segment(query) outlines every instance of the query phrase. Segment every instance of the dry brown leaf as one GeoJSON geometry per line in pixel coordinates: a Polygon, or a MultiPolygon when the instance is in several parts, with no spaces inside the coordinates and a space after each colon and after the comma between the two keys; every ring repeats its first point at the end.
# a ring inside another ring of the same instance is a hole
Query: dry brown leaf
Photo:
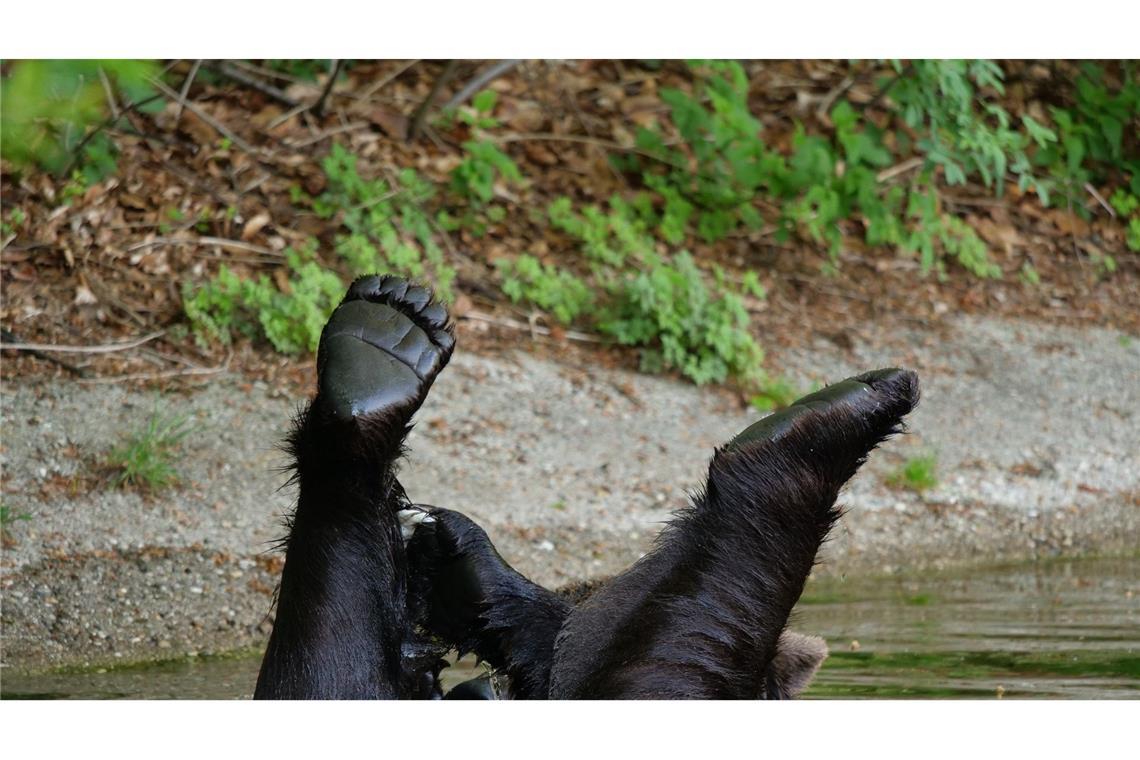
{"type": "Polygon", "coordinates": [[[388,136],[394,139],[404,140],[408,131],[408,120],[401,112],[384,106],[378,106],[370,111],[367,116],[368,120],[388,136]]]}
{"type": "Polygon", "coordinates": [[[253,217],[244,225],[241,237],[243,241],[249,241],[263,228],[271,222],[271,216],[267,213],[263,212],[257,214],[253,217]]]}

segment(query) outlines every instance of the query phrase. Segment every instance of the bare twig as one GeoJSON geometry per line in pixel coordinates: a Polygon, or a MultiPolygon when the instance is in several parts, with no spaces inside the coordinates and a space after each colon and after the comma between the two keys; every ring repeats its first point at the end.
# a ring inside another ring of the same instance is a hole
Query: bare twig
{"type": "Polygon", "coordinates": [[[182,115],[186,99],[190,88],[202,63],[202,59],[198,59],[193,62],[180,91],[180,99],[175,113],[174,122],[175,126],[179,125],[182,115]]]}
{"type": "Polygon", "coordinates": [[[242,150],[253,155],[258,156],[264,154],[262,150],[250,144],[204,110],[176,93],[156,78],[151,78],[151,83],[168,97],[174,99],[230,141],[242,150]]]}
{"type": "Polygon", "coordinates": [[[413,59],[389,74],[372,83],[361,92],[355,95],[358,100],[367,100],[374,94],[390,82],[398,77],[420,61],[422,59],[413,59]]]}
{"type": "Polygon", "coordinates": [[[882,183],[900,175],[922,166],[925,160],[923,157],[913,157],[893,166],[883,170],[876,175],[876,181],[882,183]]]}
{"type": "Polygon", "coordinates": [[[689,168],[669,160],[661,155],[632,146],[626,146],[611,140],[582,135],[565,135],[553,133],[509,133],[496,137],[490,138],[494,143],[503,144],[514,142],[537,141],[570,142],[597,146],[611,150],[638,155],[658,162],[664,165],[680,169],[689,168]]]}
{"type": "Polygon", "coordinates": [[[125,252],[130,253],[148,248],[170,245],[216,246],[247,251],[257,254],[280,257],[279,253],[271,249],[236,240],[206,236],[200,236],[193,238],[180,238],[162,237],[138,243],[127,248],[125,252]]]}
{"type": "Polygon", "coordinates": [[[443,110],[454,108],[463,104],[476,93],[492,81],[509,71],[520,63],[522,59],[507,59],[499,62],[491,66],[472,79],[443,106],[443,110]]]}
{"type": "Polygon", "coordinates": [[[325,103],[331,93],[339,75],[343,67],[343,59],[334,59],[329,78],[318,99],[313,105],[312,109],[317,116],[323,116],[325,103]]]}
{"type": "Polygon", "coordinates": [[[1116,214],[1115,210],[1088,181],[1083,185],[1087,192],[1091,194],[1106,211],[1110,214],[1111,218],[1116,219],[1116,214]]]}
{"type": "Polygon", "coordinates": [[[333,136],[344,133],[372,127],[371,122],[353,122],[342,126],[329,129],[304,140],[287,142],[288,147],[295,149],[304,148],[333,136]]]}
{"type": "Polygon", "coordinates": [[[459,63],[453,59],[447,61],[444,70],[434,82],[427,96],[415,110],[410,120],[406,140],[411,141],[417,139],[427,115],[442,88],[453,76],[459,63]]]}
{"type": "Polygon", "coordinates": [[[157,338],[165,334],[165,330],[160,330],[127,342],[85,346],[65,346],[49,344],[15,343],[0,342],[0,349],[35,352],[73,353],[92,354],[113,353],[134,348],[157,338]]]}
{"type": "Polygon", "coordinates": [[[827,114],[836,100],[844,93],[854,85],[856,79],[848,75],[834,88],[823,96],[820,101],[816,111],[817,118],[823,119],[827,114]]]}
{"type": "Polygon", "coordinates": [[[240,69],[225,60],[215,64],[208,64],[209,68],[239,83],[247,86],[269,97],[290,107],[298,106],[297,101],[278,88],[240,69]]]}
{"type": "Polygon", "coordinates": [[[295,106],[274,119],[267,125],[266,130],[269,131],[274,129],[283,123],[294,117],[310,109],[309,104],[302,103],[295,106]]]}
{"type": "MultiPolygon", "coordinates": [[[[44,351],[32,348],[23,349],[24,350],[37,358],[56,365],[80,377],[90,377],[90,372],[89,368],[82,366],[78,366],[63,360],[44,351]]],[[[19,340],[14,334],[4,328],[0,331],[0,335],[4,342],[0,344],[0,348],[8,348],[9,344],[18,344],[19,340]]]]}
{"type": "Polygon", "coordinates": [[[229,362],[228,357],[225,362],[215,367],[193,367],[184,369],[163,371],[152,373],[137,373],[122,375],[81,379],[76,381],[87,384],[111,384],[139,380],[155,380],[186,376],[200,376],[217,374],[226,370],[229,362]]]}
{"type": "MultiPolygon", "coordinates": [[[[536,324],[522,322],[510,319],[496,317],[476,311],[468,311],[458,319],[478,321],[547,336],[552,335],[554,331],[536,324]]],[[[606,344],[613,342],[599,336],[572,330],[566,330],[561,332],[567,339],[583,342],[606,344]]]]}
{"type": "Polygon", "coordinates": [[[120,112],[114,95],[112,86],[102,66],[97,69],[113,119],[117,120],[120,116],[120,112]]]}
{"type": "Polygon", "coordinates": [[[156,94],[138,101],[127,104],[117,115],[113,114],[102,122],[91,129],[72,150],[72,159],[61,176],[70,176],[80,159],[83,150],[91,139],[129,113],[143,106],[161,98],[162,94],[156,94]]]}

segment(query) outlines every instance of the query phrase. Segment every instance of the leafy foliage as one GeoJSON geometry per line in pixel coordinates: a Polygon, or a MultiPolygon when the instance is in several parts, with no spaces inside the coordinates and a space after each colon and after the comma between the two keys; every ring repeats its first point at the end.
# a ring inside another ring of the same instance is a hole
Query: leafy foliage
{"type": "Polygon", "coordinates": [[[903,466],[890,475],[887,480],[888,484],[898,487],[920,492],[933,488],[938,484],[937,473],[937,457],[933,452],[909,458],[903,466]]]}
{"type": "Polygon", "coordinates": [[[32,515],[26,512],[17,512],[7,505],[0,505],[0,529],[4,529],[8,528],[17,521],[31,521],[32,515]]]}
{"type": "Polygon", "coordinates": [[[529,302],[551,313],[562,323],[568,324],[593,305],[593,293],[583,280],[566,271],[542,263],[532,256],[525,254],[513,260],[501,259],[496,262],[502,281],[502,290],[514,303],[529,302]]]}
{"type": "Polygon", "coordinates": [[[548,211],[552,226],[576,240],[583,254],[583,266],[590,272],[586,279],[525,256],[500,266],[504,291],[515,301],[525,300],[554,312],[555,317],[566,324],[595,304],[596,309],[586,314],[595,329],[625,345],[641,347],[642,368],[649,372],[675,368],[697,383],[725,381],[728,377],[754,378],[763,354],[748,330],[749,317],[740,294],[726,284],[722,273],[716,270],[712,285],[686,250],[662,257],[646,229],[645,215],[651,212],[646,204],[613,198],[608,213],[590,205],[577,212],[565,196],[552,203],[548,211]]]}
{"type": "Polygon", "coordinates": [[[457,195],[480,204],[489,203],[494,196],[495,182],[499,179],[508,182],[518,182],[522,180],[522,176],[515,162],[492,142],[484,140],[471,140],[463,143],[465,158],[451,173],[451,188],[457,195]]]}
{"type": "MultiPolygon", "coordinates": [[[[18,167],[36,165],[57,174],[63,173],[71,166],[77,166],[78,178],[88,184],[95,183],[116,169],[115,148],[104,132],[89,134],[106,115],[108,107],[100,73],[113,83],[128,103],[141,103],[155,94],[148,80],[158,74],[158,67],[153,61],[123,60],[26,60],[13,63],[0,91],[0,109],[3,113],[4,127],[0,132],[0,149],[6,159],[18,167]],[[82,147],[81,156],[74,155],[82,147]]],[[[155,98],[143,110],[161,109],[163,103],[155,98]]]]}
{"type": "Polygon", "coordinates": [[[681,251],[670,261],[648,255],[646,271],[610,284],[612,303],[598,323],[599,331],[614,336],[621,344],[642,346],[642,370],[654,372],[674,367],[698,384],[724,381],[731,376],[752,379],[764,355],[748,330],[750,320],[740,295],[725,287],[721,281],[711,288],[687,251],[681,251]]]}
{"type": "Polygon", "coordinates": [[[1126,125],[1135,125],[1140,111],[1140,90],[1128,65],[1124,84],[1113,93],[1104,83],[1103,68],[1089,63],[1077,84],[1074,109],[1052,109],[1052,126],[1025,115],[1016,120],[995,100],[1004,93],[1004,73],[995,61],[936,60],[894,64],[898,75],[882,87],[897,121],[890,150],[885,139],[888,132],[842,99],[831,110],[832,136],[809,134],[800,126],[786,156],[764,144],[761,123],[749,112],[747,75],[735,61],[692,62],[693,92],[664,88],[660,94],[683,145],[671,146],[663,129],[641,129],[637,136],[637,150],[653,159],[623,158],[616,161],[621,169],[640,171],[645,186],[655,193],[657,235],[671,244],[680,244],[693,234],[710,243],[762,222],[758,201],[769,199],[779,202],[779,237],[796,235],[827,246],[835,263],[854,222],[861,224],[866,244],[896,246],[919,255],[923,272],[945,272],[944,260],[952,260],[979,277],[999,277],[1001,272],[972,228],[940,208],[936,181],[952,185],[977,179],[1000,196],[1008,179],[1015,180],[1022,191],[1033,189],[1047,206],[1057,190],[1070,205],[1087,182],[1110,168],[1131,174],[1133,185],[1140,183],[1140,158],[1127,152],[1126,125]],[[881,177],[896,160],[895,150],[914,151],[922,161],[914,180],[906,188],[881,177]]]}
{"type": "Polygon", "coordinates": [[[425,208],[436,189],[410,169],[401,170],[395,184],[382,179],[366,180],[358,174],[356,156],[337,143],[322,163],[328,182],[328,190],[313,202],[314,211],[324,219],[338,217],[346,232],[336,235],[335,251],[348,266],[353,276],[383,271],[393,271],[420,281],[431,282],[440,297],[448,301],[453,300],[452,284],[456,271],[446,263],[443,252],[436,241],[432,220],[425,208]]]}
{"type": "Polygon", "coordinates": [[[178,446],[193,430],[185,416],[165,417],[155,410],[143,428],[130,435],[123,443],[113,449],[108,456],[107,463],[114,473],[113,480],[115,486],[141,488],[157,492],[179,481],[174,459],[178,446]]]}
{"type": "Polygon", "coordinates": [[[250,338],[264,337],[280,352],[290,354],[316,350],[324,323],[343,295],[344,285],[340,277],[315,260],[315,246],[300,250],[289,249],[285,253],[288,276],[282,288],[265,274],[255,279],[243,279],[223,264],[216,277],[195,292],[188,284],[183,290],[184,310],[200,342],[212,337],[229,344],[235,331],[250,338]]]}

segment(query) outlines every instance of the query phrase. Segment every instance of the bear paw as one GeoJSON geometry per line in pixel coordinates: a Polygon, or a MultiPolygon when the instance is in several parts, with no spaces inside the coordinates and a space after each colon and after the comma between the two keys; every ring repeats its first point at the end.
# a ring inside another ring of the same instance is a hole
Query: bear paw
{"type": "Polygon", "coordinates": [[[450,359],[455,341],[447,325],[448,315],[444,306],[433,300],[430,291],[394,276],[373,275],[356,279],[322,331],[318,357],[318,399],[337,419],[347,420],[377,413],[395,414],[407,421],[423,402],[434,380],[450,359]]]}

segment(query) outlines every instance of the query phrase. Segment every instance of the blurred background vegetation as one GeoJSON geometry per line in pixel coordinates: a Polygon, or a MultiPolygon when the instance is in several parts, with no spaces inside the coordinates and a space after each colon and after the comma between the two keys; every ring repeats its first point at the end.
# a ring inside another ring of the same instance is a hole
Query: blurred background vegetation
{"type": "Polygon", "coordinates": [[[158,326],[201,353],[244,340],[291,356],[314,351],[324,321],[352,276],[384,269],[427,281],[464,316],[493,318],[472,307],[472,297],[509,324],[512,312],[543,334],[636,348],[642,370],[678,372],[696,383],[734,381],[761,406],[779,405],[800,392],[766,371],[754,316],[786,268],[773,254],[812,262],[795,275],[825,287],[855,277],[852,260],[877,272],[901,270],[915,282],[1013,280],[1030,291],[1064,279],[1075,261],[1090,288],[1136,266],[1140,237],[1140,88],[1135,62],[947,60],[816,62],[658,61],[592,62],[146,61],[10,61],[3,66],[4,263],[17,275],[33,250],[44,278],[42,249],[54,250],[72,305],[120,312],[118,322],[158,326]],[[130,308],[131,295],[113,284],[134,279],[137,294],[152,288],[157,309],[130,308]],[[93,259],[137,274],[98,273],[93,259]],[[179,254],[188,247],[213,250],[209,258],[179,254]]]}

